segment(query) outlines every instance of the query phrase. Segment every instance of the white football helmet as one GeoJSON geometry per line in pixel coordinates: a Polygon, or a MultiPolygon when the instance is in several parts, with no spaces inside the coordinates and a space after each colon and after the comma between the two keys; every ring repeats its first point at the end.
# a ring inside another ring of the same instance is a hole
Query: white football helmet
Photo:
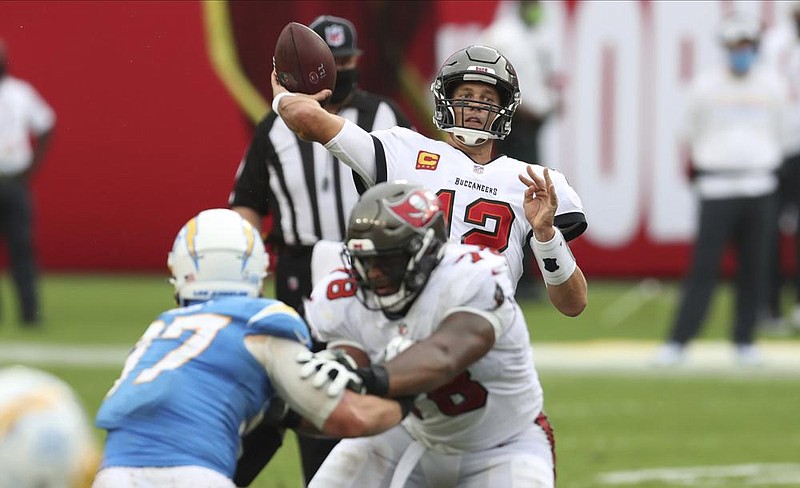
{"type": "Polygon", "coordinates": [[[84,409],[70,386],[55,376],[36,369],[20,366],[13,366],[0,369],[0,488],[69,488],[89,486],[98,466],[99,452],[94,442],[92,428],[84,409]]]}
{"type": "Polygon", "coordinates": [[[172,275],[171,282],[175,287],[177,301],[182,307],[188,301],[204,301],[225,296],[241,296],[256,297],[260,296],[269,260],[260,236],[253,226],[234,211],[220,208],[202,211],[183,226],[176,238],[167,263],[172,275]]]}

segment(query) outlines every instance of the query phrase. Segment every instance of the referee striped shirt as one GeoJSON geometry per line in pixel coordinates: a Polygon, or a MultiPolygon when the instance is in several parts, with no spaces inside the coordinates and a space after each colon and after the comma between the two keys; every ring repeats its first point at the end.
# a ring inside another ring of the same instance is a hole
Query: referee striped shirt
{"type": "MultiPolygon", "coordinates": [[[[229,199],[230,207],[241,206],[252,208],[263,216],[272,211],[274,225],[270,235],[270,241],[288,246],[311,246],[320,239],[343,241],[350,210],[355,204],[359,196],[352,171],[328,152],[323,145],[300,140],[274,112],[270,112],[256,127],[253,141],[237,171],[234,187],[229,199]]],[[[351,103],[338,114],[368,131],[390,128],[396,126],[410,127],[409,122],[391,100],[361,91],[356,91],[351,103]]]]}

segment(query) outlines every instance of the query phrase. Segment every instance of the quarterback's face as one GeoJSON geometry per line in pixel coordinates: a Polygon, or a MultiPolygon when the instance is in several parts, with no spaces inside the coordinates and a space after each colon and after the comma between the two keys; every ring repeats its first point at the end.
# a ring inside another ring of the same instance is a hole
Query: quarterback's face
{"type": "Polygon", "coordinates": [[[481,130],[486,128],[488,119],[491,114],[487,109],[486,104],[499,105],[500,101],[499,94],[495,87],[481,82],[464,82],[455,88],[452,97],[455,100],[463,100],[464,104],[455,104],[455,121],[456,125],[468,128],[481,130]]]}

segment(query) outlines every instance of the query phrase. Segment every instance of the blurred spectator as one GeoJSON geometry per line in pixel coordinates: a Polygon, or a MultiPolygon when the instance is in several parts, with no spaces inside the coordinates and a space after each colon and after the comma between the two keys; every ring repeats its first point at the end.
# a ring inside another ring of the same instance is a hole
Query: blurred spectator
{"type": "Polygon", "coordinates": [[[757,314],[764,302],[769,275],[768,266],[775,225],[776,192],[778,184],[777,170],[782,162],[785,133],[785,108],[788,101],[788,89],[782,76],[774,69],[757,61],[761,28],[757,19],[739,14],[723,19],[720,35],[728,62],[700,74],[691,86],[687,102],[686,136],[690,145],[695,190],[699,199],[699,227],[695,242],[691,267],[685,282],[678,312],[666,344],[659,351],[656,362],[662,365],[676,364],[684,358],[687,343],[696,336],[705,318],[718,277],[722,257],[727,243],[733,241],[737,254],[735,313],[732,335],[737,359],[741,364],[758,364],[761,358],[753,343],[757,314]]]}
{"type": "MultiPolygon", "coordinates": [[[[352,171],[329,154],[322,145],[302,140],[292,133],[274,112],[270,112],[257,126],[250,146],[237,172],[234,188],[229,201],[230,207],[261,231],[263,217],[271,212],[274,219],[268,242],[277,261],[274,273],[277,298],[302,313],[304,300],[309,297],[312,287],[312,252],[315,261],[326,261],[326,250],[333,248],[332,257],[341,266],[339,255],[349,213],[359,196],[352,171]]],[[[332,95],[325,105],[326,110],[344,117],[369,131],[397,126],[410,127],[408,119],[389,99],[358,89],[359,61],[362,52],[357,45],[357,33],[350,20],[332,16],[319,16],[309,26],[324,39],[331,49],[337,66],[337,79],[332,95]]],[[[258,473],[268,457],[258,454],[258,449],[270,450],[263,446],[272,443],[274,452],[281,444],[281,438],[256,430],[245,442],[245,455],[241,459],[239,472],[258,473]],[[247,452],[251,441],[254,447],[247,452]]],[[[309,481],[337,440],[319,439],[298,435],[305,479],[309,481]]],[[[244,480],[237,475],[237,482],[244,480]]]]}
{"type": "Polygon", "coordinates": [[[790,105],[787,132],[788,137],[786,155],[779,172],[778,211],[780,224],[775,249],[771,254],[773,258],[772,269],[772,279],[769,291],[768,314],[766,323],[769,329],[777,326],[777,330],[785,330],[781,307],[781,290],[783,282],[780,247],[780,239],[781,229],[791,229],[795,235],[795,259],[796,267],[794,275],[795,300],[794,307],[789,324],[800,331],[800,239],[798,235],[798,213],[800,209],[800,1],[793,1],[787,11],[787,15],[765,34],[762,49],[764,60],[776,68],[786,77],[790,87],[790,105]]]}
{"type": "Polygon", "coordinates": [[[40,323],[37,269],[33,243],[33,211],[29,183],[34,173],[38,168],[48,148],[55,121],[54,112],[30,84],[10,75],[7,53],[4,44],[0,39],[0,232],[7,240],[11,272],[19,297],[21,322],[25,325],[32,326],[40,323]],[[35,143],[31,148],[31,137],[35,143]]]}
{"type": "Polygon", "coordinates": [[[21,366],[14,366],[0,369],[0,488],[89,488],[98,465],[99,457],[93,438],[92,428],[81,404],[71,387],[60,379],[43,371],[21,366]]]}
{"type": "MultiPolygon", "coordinates": [[[[496,141],[496,151],[527,163],[555,166],[540,160],[539,137],[540,129],[546,120],[557,113],[561,102],[553,67],[552,53],[543,34],[543,28],[546,21],[544,6],[537,0],[515,1],[499,2],[495,19],[482,34],[481,43],[495,48],[506,55],[516,69],[521,91],[524,95],[514,115],[512,129],[505,139],[496,141]]],[[[543,288],[535,270],[533,254],[525,245],[525,267],[517,289],[523,289],[523,296],[540,296],[543,288]]]]}

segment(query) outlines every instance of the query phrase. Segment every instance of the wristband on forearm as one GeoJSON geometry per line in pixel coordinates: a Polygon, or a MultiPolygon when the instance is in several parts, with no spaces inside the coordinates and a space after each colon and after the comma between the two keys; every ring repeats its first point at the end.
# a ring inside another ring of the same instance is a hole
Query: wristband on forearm
{"type": "Polygon", "coordinates": [[[546,242],[540,242],[533,236],[530,241],[531,247],[545,282],[549,285],[559,285],[565,282],[571,277],[577,266],[576,260],[572,254],[570,249],[559,230],[555,228],[555,234],[553,238],[546,242]]]}
{"type": "Polygon", "coordinates": [[[279,116],[281,116],[279,108],[280,104],[280,100],[284,97],[291,96],[296,96],[296,94],[289,92],[282,92],[275,96],[272,102],[272,110],[279,116]]]}
{"type": "Polygon", "coordinates": [[[389,389],[389,384],[388,373],[383,365],[373,365],[371,366],[358,368],[355,372],[362,380],[365,393],[383,397],[387,396],[389,389]]]}

